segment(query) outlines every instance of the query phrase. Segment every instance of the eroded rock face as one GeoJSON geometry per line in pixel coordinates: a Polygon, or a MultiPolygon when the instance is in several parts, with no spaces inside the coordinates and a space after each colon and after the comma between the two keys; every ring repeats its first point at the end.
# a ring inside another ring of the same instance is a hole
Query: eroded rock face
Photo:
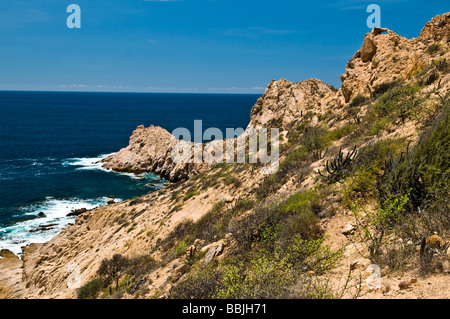
{"type": "Polygon", "coordinates": [[[172,156],[172,151],[177,143],[185,144],[190,147],[193,144],[183,141],[179,141],[171,134],[166,130],[160,127],[152,125],[146,129],[142,124],[135,130],[130,138],[129,145],[121,150],[117,153],[110,156],[103,160],[104,164],[103,167],[117,171],[138,173],[145,172],[150,172],[158,174],[162,177],[170,181],[175,182],[188,178],[197,165],[192,163],[174,163],[172,156]]]}
{"type": "Polygon", "coordinates": [[[377,50],[377,47],[373,39],[374,35],[372,33],[368,33],[365,37],[363,43],[363,44],[360,50],[360,57],[362,62],[367,62],[371,61],[377,50]]]}
{"type": "Polygon", "coordinates": [[[307,110],[315,107],[322,98],[334,92],[332,87],[317,79],[311,79],[295,83],[282,79],[278,81],[272,81],[268,86],[263,96],[259,98],[255,105],[251,111],[251,118],[249,126],[256,128],[274,128],[287,129],[300,121],[307,110]]]}
{"type": "Polygon", "coordinates": [[[420,34],[419,38],[423,40],[439,41],[446,42],[450,40],[449,35],[450,37],[450,13],[444,13],[446,14],[439,15],[435,17],[430,21],[426,23],[420,34]]]}
{"type": "MultiPolygon", "coordinates": [[[[147,172],[155,173],[172,182],[185,180],[211,166],[211,161],[205,161],[205,157],[209,154],[213,156],[218,148],[222,147],[224,162],[228,148],[223,146],[228,141],[214,141],[196,146],[201,149],[203,161],[194,160],[194,143],[177,140],[171,133],[164,129],[153,125],[147,128],[141,125],[132,134],[128,146],[103,160],[103,167],[121,172],[132,172],[136,173],[147,172]],[[174,162],[172,153],[176,147],[191,149],[191,161],[187,163],[174,162]]],[[[303,113],[310,109],[317,108],[318,103],[327,95],[329,100],[338,99],[339,92],[328,85],[319,80],[311,79],[294,84],[284,79],[270,83],[264,94],[257,102],[251,110],[251,119],[245,133],[233,140],[237,148],[241,139],[248,137],[252,129],[267,128],[277,128],[281,131],[287,129],[302,120],[303,113]]],[[[342,102],[336,101],[337,105],[342,102]]]]}
{"type": "Polygon", "coordinates": [[[373,92],[381,85],[386,83],[398,81],[407,80],[423,67],[430,64],[433,59],[448,57],[448,52],[442,56],[437,56],[427,53],[427,49],[431,44],[436,43],[440,44],[443,48],[440,52],[446,52],[445,49],[449,44],[450,26],[450,12],[442,15],[437,16],[427,23],[417,38],[408,39],[398,35],[392,31],[384,28],[375,29],[370,33],[366,33],[362,46],[347,64],[346,73],[341,76],[342,85],[341,89],[346,103],[350,102],[358,93],[367,96],[372,96],[373,92]],[[382,33],[387,31],[387,35],[382,33]]]}

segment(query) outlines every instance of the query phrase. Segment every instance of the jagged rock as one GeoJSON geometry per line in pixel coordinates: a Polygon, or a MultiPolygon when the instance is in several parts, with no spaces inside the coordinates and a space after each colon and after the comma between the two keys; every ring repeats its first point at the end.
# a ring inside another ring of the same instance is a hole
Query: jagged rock
{"type": "MultiPolygon", "coordinates": [[[[399,35],[388,29],[382,29],[382,31],[387,31],[387,34],[380,33],[381,30],[373,30],[365,35],[362,46],[359,50],[350,60],[347,64],[346,71],[340,78],[342,83],[341,91],[346,103],[350,102],[357,94],[374,97],[373,92],[382,85],[386,84],[410,79],[415,74],[425,66],[430,64],[435,57],[426,53],[426,49],[433,43],[438,42],[445,48],[449,44],[450,24],[450,12],[442,15],[434,17],[431,21],[426,24],[421,33],[417,38],[408,39],[399,35]]],[[[445,58],[449,54],[445,54],[440,58],[445,58]]],[[[444,50],[441,52],[449,52],[444,50]]]]}
{"type": "Polygon", "coordinates": [[[363,43],[363,44],[360,50],[360,57],[363,62],[367,62],[371,61],[373,57],[376,53],[377,51],[377,47],[373,40],[373,34],[368,33],[365,37],[363,43]]]}
{"type": "Polygon", "coordinates": [[[175,182],[186,179],[190,176],[195,167],[199,170],[198,166],[202,166],[203,163],[175,163],[172,159],[172,151],[179,142],[186,147],[192,147],[193,143],[178,140],[166,130],[160,127],[152,125],[146,129],[142,124],[135,129],[130,138],[129,145],[118,152],[108,157],[103,160],[103,167],[121,172],[130,172],[134,173],[151,172],[157,174],[170,181],[175,182]]]}
{"type": "Polygon", "coordinates": [[[207,252],[204,259],[204,264],[209,264],[215,257],[219,255],[223,252],[224,246],[223,242],[218,242],[220,243],[215,243],[205,247],[201,250],[203,251],[207,249],[207,252]]]}
{"type": "Polygon", "coordinates": [[[67,217],[78,216],[88,211],[86,208],[83,208],[79,209],[73,210],[68,214],[66,215],[67,217]]]}
{"type": "Polygon", "coordinates": [[[0,257],[5,258],[5,259],[8,258],[19,259],[19,257],[17,256],[9,250],[7,249],[1,249],[0,252],[0,257]]]}
{"type": "Polygon", "coordinates": [[[384,32],[386,32],[389,30],[386,28],[373,28],[372,32],[373,36],[374,34],[375,36],[380,34],[384,32]]]}
{"type": "Polygon", "coordinates": [[[273,80],[268,86],[262,97],[260,97],[251,111],[251,117],[249,127],[258,128],[264,127],[267,128],[279,128],[283,130],[301,122],[304,115],[311,106],[318,105],[319,101],[325,96],[333,92],[333,88],[329,85],[317,79],[310,79],[295,83],[282,79],[277,81],[273,80]]]}
{"type": "Polygon", "coordinates": [[[55,228],[58,224],[54,223],[52,224],[41,225],[33,229],[29,230],[30,233],[41,232],[47,231],[55,228]]]}
{"type": "Polygon", "coordinates": [[[433,41],[440,41],[447,42],[449,38],[450,32],[450,13],[444,13],[446,14],[439,15],[435,17],[430,21],[426,23],[421,32],[419,37],[422,39],[427,40],[429,39],[433,41]]]}

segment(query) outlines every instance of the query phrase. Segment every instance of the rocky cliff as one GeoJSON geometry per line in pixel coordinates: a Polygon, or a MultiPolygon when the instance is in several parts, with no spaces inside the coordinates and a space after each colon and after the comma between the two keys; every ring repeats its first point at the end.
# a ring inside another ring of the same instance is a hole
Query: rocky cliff
{"type": "Polygon", "coordinates": [[[170,181],[175,182],[180,180],[187,179],[195,168],[194,164],[186,163],[175,163],[172,159],[171,153],[177,143],[185,144],[187,147],[191,147],[192,143],[176,140],[174,136],[164,129],[153,125],[147,128],[141,125],[133,132],[127,147],[122,149],[117,153],[105,158],[103,166],[106,168],[121,172],[132,172],[136,173],[147,172],[153,172],[170,181]]]}
{"type": "Polygon", "coordinates": [[[436,17],[426,24],[417,38],[409,39],[403,37],[387,29],[374,29],[371,33],[367,33],[364,38],[362,46],[347,64],[346,69],[346,73],[341,76],[342,85],[341,90],[346,102],[348,102],[358,94],[369,96],[373,96],[383,84],[409,79],[436,58],[436,54],[424,54],[429,46],[435,44],[448,46],[450,30],[450,14],[448,13],[436,17]]]}
{"type": "MultiPolygon", "coordinates": [[[[47,243],[25,246],[22,261],[3,250],[0,262],[0,296],[22,298],[76,298],[78,290],[67,284],[75,274],[83,286],[98,276],[98,269],[103,261],[119,254],[130,260],[129,273],[122,273],[121,289],[113,298],[154,298],[167,296],[171,288],[189,278],[190,272],[216,259],[218,265],[229,257],[237,255],[244,240],[251,240],[248,249],[252,249],[264,240],[269,241],[272,229],[277,229],[277,224],[284,215],[277,211],[272,215],[273,207],[285,200],[298,200],[281,207],[283,213],[306,209],[297,192],[322,189],[328,190],[323,197],[308,207],[316,216],[288,215],[277,237],[287,239],[312,218],[316,224],[304,233],[325,233],[332,247],[343,247],[344,255],[341,268],[332,271],[332,278],[347,277],[349,264],[363,273],[362,267],[371,263],[357,254],[365,244],[348,235],[358,228],[350,223],[351,214],[344,204],[348,191],[341,185],[357,185],[368,188],[366,199],[373,209],[372,179],[360,185],[354,177],[332,186],[320,182],[317,170],[325,170],[327,160],[331,161],[341,148],[352,147],[354,142],[361,149],[384,139],[391,145],[407,140],[418,141],[420,131],[426,126],[419,121],[419,116],[388,119],[389,123],[371,132],[372,126],[378,118],[367,118],[380,95],[394,85],[420,85],[421,99],[413,100],[421,107],[429,106],[426,123],[431,121],[433,111],[448,96],[450,89],[450,74],[446,61],[450,60],[449,42],[450,12],[435,18],[425,26],[418,38],[406,39],[389,30],[377,29],[366,35],[361,48],[348,62],[341,89],[336,89],[316,79],[293,83],[283,79],[271,82],[251,111],[251,119],[247,129],[263,127],[279,127],[282,132],[279,173],[269,176],[264,175],[253,165],[174,164],[170,155],[177,142],[169,132],[159,127],[139,127],[133,132],[128,146],[105,160],[105,167],[119,171],[154,172],[172,181],[186,181],[171,184],[165,189],[134,199],[97,208],[79,215],[75,222],[47,243]],[[324,145],[305,147],[306,134],[318,134],[323,131],[311,129],[316,126],[325,127],[332,133],[326,133],[330,141],[325,152],[324,145]],[[139,272],[131,265],[139,265],[139,272]],[[354,100],[359,95],[365,98],[354,100]]],[[[428,278],[419,295],[411,294],[412,298],[448,297],[448,288],[440,273],[428,278]]],[[[390,275],[389,268],[382,268],[386,284],[393,286],[399,275],[390,275]]],[[[403,296],[399,289],[386,290],[391,298],[403,296]]],[[[380,298],[381,290],[367,292],[369,297],[380,298]]],[[[374,167],[370,174],[379,174],[385,166],[374,167]]],[[[94,297],[112,297],[99,291],[94,297]]],[[[192,284],[206,279],[201,275],[192,284]]],[[[314,270],[307,276],[315,276],[314,270]]]]}

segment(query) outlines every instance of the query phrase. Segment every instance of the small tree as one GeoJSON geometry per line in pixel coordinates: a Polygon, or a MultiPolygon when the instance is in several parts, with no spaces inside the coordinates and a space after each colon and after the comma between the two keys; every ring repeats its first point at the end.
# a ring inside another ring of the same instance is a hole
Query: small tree
{"type": "Polygon", "coordinates": [[[102,261],[97,273],[101,277],[109,284],[110,282],[115,281],[116,285],[116,292],[118,289],[118,284],[121,273],[123,269],[127,264],[127,259],[120,254],[116,254],[110,259],[105,259],[102,261]]]}

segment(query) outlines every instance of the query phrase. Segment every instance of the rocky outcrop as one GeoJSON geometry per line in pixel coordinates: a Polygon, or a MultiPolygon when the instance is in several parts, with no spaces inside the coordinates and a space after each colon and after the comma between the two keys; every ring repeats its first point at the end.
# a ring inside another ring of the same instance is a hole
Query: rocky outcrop
{"type": "Polygon", "coordinates": [[[342,85],[341,89],[346,103],[350,102],[352,98],[359,94],[371,96],[376,89],[381,85],[386,83],[404,80],[408,79],[424,66],[431,63],[432,60],[439,57],[427,53],[427,49],[430,45],[435,43],[443,46],[448,46],[450,30],[450,12],[436,17],[426,24],[419,37],[411,39],[403,38],[392,31],[384,28],[374,28],[372,32],[365,35],[363,43],[361,47],[348,63],[346,69],[346,73],[341,76],[342,85]],[[382,33],[387,31],[387,35],[382,33]]]}
{"type": "Polygon", "coordinates": [[[359,54],[362,62],[367,62],[371,61],[377,50],[377,47],[374,40],[374,36],[372,33],[368,33],[365,37],[361,48],[359,51],[359,54]]]}
{"type": "MultiPolygon", "coordinates": [[[[225,157],[226,141],[217,140],[197,146],[201,149],[203,160],[194,160],[194,143],[178,140],[165,129],[153,125],[147,128],[141,125],[131,135],[129,145],[118,152],[104,159],[103,167],[121,172],[130,172],[135,173],[150,172],[155,173],[172,182],[187,179],[211,166],[210,162],[204,160],[207,154],[214,155],[216,149],[223,147],[225,157]],[[179,163],[173,161],[173,152],[176,146],[182,148],[188,148],[192,150],[189,163],[179,163]]],[[[304,114],[313,109],[316,113],[320,111],[321,103],[325,107],[331,103],[338,105],[342,104],[342,98],[339,91],[317,79],[311,79],[295,83],[282,79],[270,83],[262,97],[258,99],[251,111],[251,120],[244,133],[233,141],[236,146],[241,145],[238,140],[248,137],[252,129],[267,128],[277,128],[285,130],[302,121],[304,114]]]]}
{"type": "Polygon", "coordinates": [[[175,182],[186,179],[192,174],[194,170],[199,169],[201,165],[190,163],[175,163],[172,158],[172,151],[177,144],[180,143],[190,148],[194,144],[178,140],[166,130],[160,127],[151,125],[148,129],[142,125],[137,127],[130,138],[129,145],[118,152],[104,159],[103,167],[114,170],[114,171],[135,173],[150,172],[155,173],[170,181],[175,182]]]}
{"type": "Polygon", "coordinates": [[[333,98],[337,104],[339,99],[333,87],[317,79],[311,79],[295,83],[282,79],[278,81],[271,81],[262,97],[258,99],[251,111],[251,118],[249,126],[254,128],[267,127],[265,128],[275,127],[287,129],[300,122],[307,111],[313,109],[317,110],[321,100],[327,96],[333,98]]]}
{"type": "Polygon", "coordinates": [[[431,21],[427,22],[421,32],[419,37],[421,40],[440,41],[447,43],[450,41],[450,13],[444,13],[446,14],[439,15],[433,18],[431,21]]]}

